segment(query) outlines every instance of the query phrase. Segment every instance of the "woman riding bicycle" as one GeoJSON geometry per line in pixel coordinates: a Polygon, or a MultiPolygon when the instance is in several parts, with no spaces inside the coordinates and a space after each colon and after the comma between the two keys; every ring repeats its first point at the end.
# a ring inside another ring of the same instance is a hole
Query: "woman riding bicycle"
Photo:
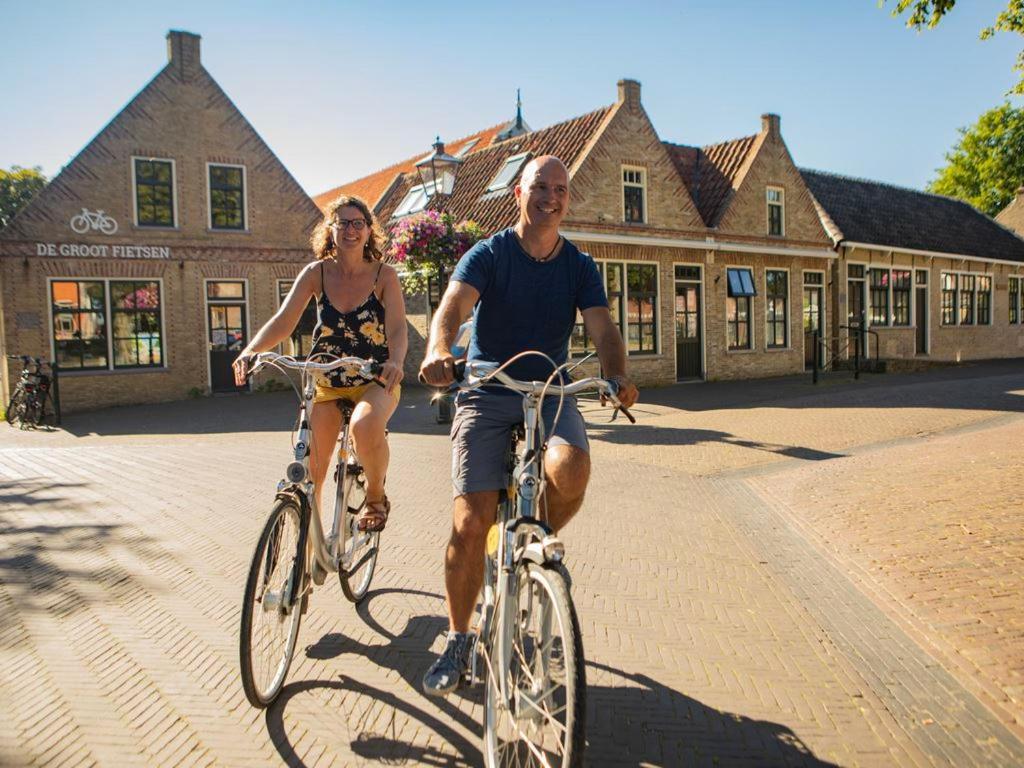
{"type": "Polygon", "coordinates": [[[391,266],[382,263],[384,236],[367,204],[359,197],[341,196],[327,207],[324,218],[310,238],[316,260],[303,269],[278,312],[261,328],[234,363],[236,384],[244,384],[250,357],[273,348],[291,335],[311,297],[316,299],[318,318],[309,359],[315,361],[319,356],[372,358],[384,364],[379,379],[367,379],[356,369],[340,369],[318,382],[310,420],[312,433],[310,460],[318,501],[341,426],[341,402],[354,404],[350,430],[367,480],[366,503],[358,519],[359,530],[378,531],[384,528],[391,508],[384,489],[389,457],[385,428],[398,403],[408,342],[404,301],[397,274],[391,266]]]}

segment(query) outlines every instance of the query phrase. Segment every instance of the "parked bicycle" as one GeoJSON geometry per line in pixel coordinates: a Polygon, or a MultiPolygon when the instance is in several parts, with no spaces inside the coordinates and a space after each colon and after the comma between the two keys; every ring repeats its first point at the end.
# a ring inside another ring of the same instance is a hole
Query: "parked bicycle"
{"type": "Polygon", "coordinates": [[[6,421],[13,426],[17,424],[21,429],[33,429],[41,426],[52,427],[56,418],[56,410],[54,406],[51,391],[52,377],[43,372],[43,366],[48,365],[36,357],[8,355],[9,359],[21,361],[23,368],[5,412],[6,421]]]}
{"type": "Polygon", "coordinates": [[[365,597],[373,577],[378,557],[380,532],[359,531],[356,520],[366,498],[366,479],[351,442],[349,428],[354,404],[342,400],[336,401],[344,416],[337,444],[337,464],[333,477],[336,486],[333,515],[328,521],[319,510],[310,468],[310,418],[318,373],[325,374],[343,367],[358,367],[368,378],[380,374],[381,364],[355,357],[315,356],[328,362],[311,362],[269,352],[257,355],[248,375],[268,366],[301,373],[297,433],[293,433],[293,458],[278,486],[274,505],[256,545],[245,586],[240,629],[240,659],[243,688],[251,705],[263,708],[272,703],[281,691],[294,654],[300,623],[313,587],[323,585],[328,573],[338,573],[342,590],[348,600],[357,603],[365,597]]]}
{"type": "Polygon", "coordinates": [[[498,384],[523,395],[524,422],[514,430],[506,458],[506,488],[487,538],[483,594],[475,629],[477,637],[470,666],[471,682],[485,682],[484,755],[488,768],[513,765],[578,766],[584,764],[586,683],[584,654],[579,623],[569,588],[571,581],[563,564],[564,546],[543,518],[545,431],[541,413],[545,396],[561,398],[554,422],[559,419],[562,398],[594,390],[634,420],[617,399],[618,383],[600,378],[588,378],[562,386],[549,382],[528,382],[513,379],[503,371],[514,359],[503,365],[481,362],[457,363],[454,388],[465,391],[498,384]]]}

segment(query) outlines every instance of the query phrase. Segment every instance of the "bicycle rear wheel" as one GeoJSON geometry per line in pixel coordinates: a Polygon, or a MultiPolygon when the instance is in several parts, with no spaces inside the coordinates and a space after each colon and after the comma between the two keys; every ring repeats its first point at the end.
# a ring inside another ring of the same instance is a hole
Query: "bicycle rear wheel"
{"type": "Polygon", "coordinates": [[[357,517],[366,502],[365,477],[359,468],[349,465],[346,469],[340,491],[344,511],[341,522],[340,543],[341,560],[338,569],[341,588],[347,599],[358,604],[367,594],[375,572],[379,551],[380,532],[358,531],[357,517]]]}
{"type": "Polygon", "coordinates": [[[305,565],[306,525],[297,501],[289,498],[277,501],[260,536],[251,562],[243,600],[240,633],[240,659],[242,683],[247,698],[253,706],[263,708],[273,702],[283,686],[295,650],[302,612],[301,591],[305,565]]]}
{"type": "Polygon", "coordinates": [[[520,567],[513,589],[503,598],[485,660],[487,671],[485,703],[484,743],[485,764],[490,768],[505,766],[560,766],[566,768],[582,766],[585,743],[585,665],[578,619],[561,569],[528,563],[520,567]]]}

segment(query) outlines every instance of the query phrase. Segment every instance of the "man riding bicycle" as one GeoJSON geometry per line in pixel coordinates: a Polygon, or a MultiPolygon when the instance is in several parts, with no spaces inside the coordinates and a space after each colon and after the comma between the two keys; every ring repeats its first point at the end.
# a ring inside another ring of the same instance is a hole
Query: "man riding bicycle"
{"type": "MultiPolygon", "coordinates": [[[[452,383],[455,364],[451,351],[461,321],[473,310],[474,323],[467,359],[503,363],[524,350],[540,350],[560,366],[566,361],[577,309],[596,350],[605,377],[619,383],[618,399],[626,409],[635,403],[639,392],[626,375],[626,354],[620,332],[612,320],[601,278],[594,261],[558,232],[570,202],[568,171],[558,158],[544,155],[528,163],[514,192],[521,213],[517,224],[474,246],[459,262],[432,324],[421,375],[428,384],[442,386],[452,383]]],[[[499,495],[504,486],[504,458],[512,427],[522,422],[522,399],[509,391],[488,388],[459,394],[452,430],[453,526],[445,557],[445,576],[450,626],[444,650],[424,676],[425,693],[444,696],[456,688],[467,671],[473,639],[468,627],[483,580],[483,558],[487,531],[494,522],[499,495]]],[[[589,446],[583,420],[574,401],[566,400],[556,425],[552,425],[559,399],[546,399],[542,412],[549,444],[545,457],[547,523],[558,532],[580,509],[590,474],[589,446]]],[[[545,381],[553,373],[549,361],[532,354],[513,362],[505,371],[515,379],[545,381]]]]}

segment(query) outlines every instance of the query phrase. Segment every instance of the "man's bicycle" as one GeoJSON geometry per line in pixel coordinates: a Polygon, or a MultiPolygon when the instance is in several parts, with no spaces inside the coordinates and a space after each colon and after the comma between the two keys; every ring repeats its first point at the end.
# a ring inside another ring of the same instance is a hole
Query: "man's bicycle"
{"type": "Polygon", "coordinates": [[[331,362],[302,361],[274,353],[262,353],[256,356],[249,375],[269,365],[283,371],[300,371],[301,385],[297,432],[293,432],[293,458],[277,488],[276,499],[253,554],[244,593],[240,632],[240,658],[242,682],[247,698],[254,707],[267,707],[281,692],[295,649],[300,623],[314,585],[322,585],[328,573],[337,572],[343,593],[352,603],[361,601],[369,589],[378,558],[380,532],[359,531],[356,520],[365,500],[366,479],[351,442],[349,427],[354,404],[336,400],[344,415],[338,441],[333,518],[326,520],[318,508],[310,468],[311,431],[309,423],[316,383],[314,374],[331,372],[342,367],[357,368],[368,378],[380,374],[380,363],[355,357],[335,358],[325,355],[316,355],[331,362]]]}
{"type": "Polygon", "coordinates": [[[570,592],[570,577],[563,564],[564,546],[543,519],[541,500],[545,489],[544,458],[546,444],[542,410],[543,398],[551,396],[563,398],[594,390],[620,408],[617,382],[591,377],[562,386],[546,382],[517,381],[503,372],[505,364],[474,362],[456,364],[456,387],[462,391],[497,384],[523,395],[523,424],[514,429],[506,459],[507,479],[495,520],[487,538],[483,595],[479,610],[471,669],[472,682],[485,680],[484,756],[487,767],[528,765],[569,767],[582,765],[585,742],[585,663],[580,627],[570,592]]]}
{"type": "Polygon", "coordinates": [[[51,391],[52,377],[43,372],[43,362],[37,357],[9,355],[9,359],[20,360],[23,367],[19,378],[5,412],[6,421],[13,426],[17,424],[22,430],[42,426],[52,427],[55,417],[55,411],[51,391]]]}

